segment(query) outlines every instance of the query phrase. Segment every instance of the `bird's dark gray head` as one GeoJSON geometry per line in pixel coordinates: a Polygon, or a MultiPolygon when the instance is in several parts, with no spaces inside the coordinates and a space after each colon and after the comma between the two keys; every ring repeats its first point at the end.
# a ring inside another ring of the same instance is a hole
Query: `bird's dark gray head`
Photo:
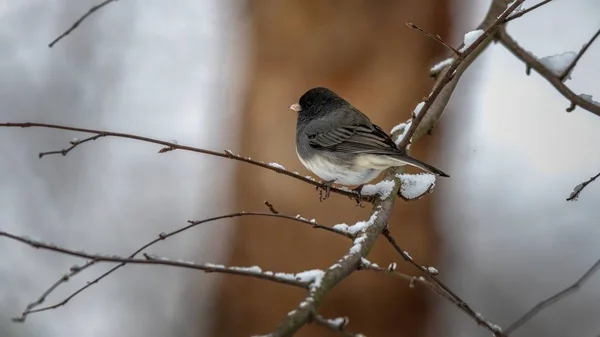
{"type": "Polygon", "coordinates": [[[317,116],[325,114],[335,108],[348,103],[334,92],[324,87],[317,87],[309,90],[300,97],[299,102],[289,107],[298,113],[298,121],[304,121],[317,116]]]}

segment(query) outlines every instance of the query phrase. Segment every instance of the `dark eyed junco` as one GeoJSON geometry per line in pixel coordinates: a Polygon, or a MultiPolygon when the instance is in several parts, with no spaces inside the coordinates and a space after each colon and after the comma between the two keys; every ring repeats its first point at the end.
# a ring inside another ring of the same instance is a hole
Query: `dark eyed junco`
{"type": "Polygon", "coordinates": [[[289,107],[297,112],[296,143],[297,155],[304,166],[322,179],[327,186],[324,199],[328,197],[331,184],[335,183],[343,185],[359,185],[354,189],[359,195],[363,185],[371,181],[387,168],[407,165],[411,165],[439,176],[449,177],[446,173],[430,165],[409,156],[403,151],[398,149],[391,137],[378,126],[372,123],[368,117],[332,91],[326,88],[318,87],[309,90],[300,98],[299,102],[289,107]]]}

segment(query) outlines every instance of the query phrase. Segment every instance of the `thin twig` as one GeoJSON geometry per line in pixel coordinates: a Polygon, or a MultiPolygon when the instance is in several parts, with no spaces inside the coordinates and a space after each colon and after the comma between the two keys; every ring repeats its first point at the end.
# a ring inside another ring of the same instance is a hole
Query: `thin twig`
{"type": "MultiPolygon", "coordinates": [[[[196,221],[188,221],[189,225],[168,233],[160,233],[157,238],[145,244],[128,256],[128,258],[133,258],[151,246],[170,237],[181,233],[189,229],[202,224],[223,219],[247,216],[255,216],[272,217],[285,219],[308,225],[314,228],[321,229],[332,232],[351,238],[348,233],[334,229],[300,217],[296,217],[280,214],[257,212],[238,212],[196,221]]],[[[84,265],[71,268],[70,272],[59,279],[51,286],[35,301],[28,305],[21,315],[18,321],[24,321],[29,314],[35,313],[58,308],[65,305],[73,298],[101,280],[127,264],[127,261],[117,265],[72,293],[62,301],[55,304],[36,309],[36,307],[44,303],[46,298],[59,286],[80,272],[90,267],[95,264],[98,260],[92,260],[85,263],[84,265]]]]}
{"type": "Polygon", "coordinates": [[[554,0],[546,0],[528,8],[522,10],[509,16],[508,18],[504,20],[504,24],[518,18],[547,4],[554,0]]]}
{"type": "Polygon", "coordinates": [[[84,139],[80,141],[78,140],[74,140],[70,142],[71,146],[67,148],[60,150],[44,152],[41,152],[37,155],[40,159],[47,155],[60,154],[64,156],[65,156],[72,150],[78,146],[84,143],[91,141],[93,141],[106,136],[105,134],[98,134],[84,139]]]}
{"type": "Polygon", "coordinates": [[[464,312],[479,324],[485,327],[496,336],[506,336],[506,335],[499,326],[494,324],[487,320],[485,320],[483,316],[475,311],[461,298],[435,276],[435,273],[431,273],[429,269],[415,262],[409,254],[400,247],[388,229],[385,229],[382,234],[392,246],[400,255],[405,261],[412,265],[425,274],[425,278],[429,280],[429,282],[437,286],[446,293],[448,294],[448,297],[444,296],[450,300],[460,308],[464,312]]]}
{"type": "Polygon", "coordinates": [[[575,186],[572,192],[568,198],[565,200],[570,201],[576,201],[583,189],[598,178],[599,176],[600,178],[600,171],[599,173],[585,181],[575,186]]]}
{"type": "Polygon", "coordinates": [[[427,31],[423,29],[412,23],[407,22],[406,25],[411,28],[415,29],[428,37],[441,44],[448,49],[454,53],[455,54],[460,56],[461,52],[450,45],[443,40],[438,34],[434,34],[427,31]]]}
{"type": "Polygon", "coordinates": [[[73,25],[57,37],[50,43],[49,43],[48,47],[52,48],[58,42],[71,33],[84,21],[95,12],[99,10],[112,2],[116,2],[118,0],[106,0],[92,7],[77,20],[72,24],[73,25]]]}
{"type": "MultiPolygon", "coordinates": [[[[177,144],[147,137],[131,134],[83,128],[52,124],[40,123],[32,123],[27,122],[23,123],[0,123],[0,127],[15,127],[28,128],[37,127],[89,133],[98,135],[98,138],[103,137],[112,137],[132,139],[149,143],[157,144],[166,146],[159,151],[165,152],[165,149],[171,150],[181,150],[205,154],[218,157],[230,159],[258,166],[299,180],[317,187],[325,188],[326,185],[308,176],[303,176],[295,172],[289,171],[279,165],[275,165],[253,160],[250,158],[235,154],[228,150],[221,152],[177,144]]],[[[359,198],[358,193],[345,189],[331,187],[329,191],[355,199],[359,198]]],[[[46,152],[40,153],[40,157],[49,154],[62,154],[66,149],[56,151],[46,152]]],[[[374,196],[361,196],[360,197],[362,201],[371,202],[374,196]]],[[[72,145],[69,150],[86,142],[81,141],[72,145]]]]}
{"type": "Polygon", "coordinates": [[[509,326],[506,330],[506,334],[510,334],[530,320],[540,312],[546,308],[566,297],[570,294],[577,291],[582,286],[600,269],[600,258],[574,283],[561,291],[540,302],[509,326]]]}
{"type": "Polygon", "coordinates": [[[593,43],[600,35],[600,27],[596,32],[590,39],[587,43],[583,45],[581,49],[574,59],[564,71],[559,78],[563,83],[567,77],[568,77],[579,61],[583,55],[593,43]]]}
{"type": "MultiPolygon", "coordinates": [[[[139,264],[160,265],[199,270],[209,273],[213,272],[253,277],[256,278],[304,288],[308,287],[309,283],[298,280],[293,274],[280,273],[276,273],[268,271],[263,271],[259,268],[255,266],[251,267],[244,267],[226,266],[209,263],[199,264],[191,262],[176,260],[153,256],[147,254],[145,259],[130,258],[113,255],[104,255],[87,253],[83,251],[70,249],[2,231],[0,231],[0,237],[5,237],[28,245],[38,249],[42,249],[76,257],[92,260],[98,262],[106,262],[132,264],[139,264]]],[[[22,321],[22,318],[15,318],[14,321],[22,321]]]]}
{"type": "Polygon", "coordinates": [[[576,94],[572,91],[550,70],[546,67],[535,57],[518,45],[518,44],[506,31],[504,27],[501,27],[498,31],[497,36],[497,40],[503,44],[510,52],[523,62],[525,63],[528,69],[533,69],[545,79],[560,93],[571,103],[570,107],[566,110],[571,112],[575,105],[600,117],[600,106],[593,103],[576,94]]]}
{"type": "Polygon", "coordinates": [[[509,15],[525,1],[523,0],[516,0],[512,2],[511,6],[502,12],[489,27],[486,28],[483,33],[472,44],[456,57],[452,63],[447,69],[425,101],[421,109],[420,113],[413,118],[411,123],[402,140],[398,146],[401,149],[407,149],[408,145],[410,145],[412,138],[420,124],[426,116],[428,111],[447,84],[448,85],[452,80],[455,72],[464,60],[479,47],[482,43],[493,35],[505,19],[509,15]]]}
{"type": "Polygon", "coordinates": [[[266,207],[267,205],[267,207],[271,213],[275,214],[279,214],[279,213],[269,201],[265,200],[264,203],[266,207]]]}

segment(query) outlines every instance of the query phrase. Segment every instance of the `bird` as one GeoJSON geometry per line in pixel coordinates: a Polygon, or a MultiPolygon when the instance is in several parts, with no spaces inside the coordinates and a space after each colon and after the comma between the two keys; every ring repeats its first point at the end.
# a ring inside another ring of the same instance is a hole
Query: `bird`
{"type": "Polygon", "coordinates": [[[352,190],[358,194],[358,202],[361,197],[360,193],[364,185],[376,178],[382,171],[391,167],[410,165],[438,176],[449,177],[445,172],[410,156],[403,150],[399,149],[394,141],[382,128],[375,124],[363,113],[330,89],[323,87],[316,87],[308,90],[300,98],[297,103],[292,104],[289,108],[297,113],[296,134],[296,152],[301,163],[309,170],[320,178],[325,191],[325,195],[319,193],[321,202],[329,197],[331,187],[333,183],[349,186],[358,186],[352,190]]]}

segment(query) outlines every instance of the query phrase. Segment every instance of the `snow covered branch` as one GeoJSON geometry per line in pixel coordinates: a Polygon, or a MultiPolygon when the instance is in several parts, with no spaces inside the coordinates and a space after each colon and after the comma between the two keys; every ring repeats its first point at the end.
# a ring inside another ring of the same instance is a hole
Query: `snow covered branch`
{"type": "Polygon", "coordinates": [[[599,173],[593,176],[579,184],[575,186],[573,190],[569,196],[566,200],[569,201],[576,201],[578,198],[583,189],[587,187],[590,183],[594,182],[596,179],[600,177],[600,171],[599,173]]]}
{"type": "Polygon", "coordinates": [[[402,149],[407,149],[415,137],[419,137],[428,132],[430,132],[440,118],[461,76],[470,65],[489,44],[492,40],[495,33],[507,17],[517,9],[526,0],[516,0],[511,2],[506,0],[494,0],[491,5],[486,17],[476,30],[465,34],[464,44],[459,50],[460,52],[446,68],[442,70],[435,83],[432,91],[423,103],[419,108],[419,112],[414,114],[411,120],[406,123],[408,127],[398,145],[402,149]]]}
{"type": "MultiPolygon", "coordinates": [[[[579,59],[591,44],[600,34],[600,29],[596,33],[577,55],[575,55],[567,65],[562,67],[562,71],[555,72],[556,69],[551,69],[540,60],[534,56],[529,52],[521,47],[506,31],[504,26],[498,31],[497,40],[501,43],[514,55],[526,64],[528,75],[530,68],[534,70],[544,78],[560,93],[570,102],[570,106],[566,110],[570,112],[577,106],[594,114],[600,117],[600,103],[593,100],[591,95],[577,94],[565,85],[564,81],[572,71],[579,59]]],[[[551,63],[562,61],[560,58],[551,63]]]]}
{"type": "MultiPolygon", "coordinates": [[[[280,214],[274,211],[274,207],[266,200],[265,203],[272,213],[256,212],[238,212],[200,220],[192,221],[188,221],[188,225],[168,233],[161,233],[153,240],[141,246],[117,265],[93,280],[86,283],[86,285],[76,290],[63,300],[57,303],[40,308],[36,308],[44,303],[47,297],[56,290],[59,286],[86,269],[104,260],[93,258],[84,264],[72,267],[67,274],[64,275],[53,284],[35,301],[29,304],[17,320],[23,322],[29,314],[50,310],[66,305],[71,299],[127,264],[136,262],[125,260],[134,258],[153,245],[170,237],[181,233],[199,225],[223,219],[239,217],[255,216],[279,218],[310,226],[314,228],[324,230],[351,238],[347,232],[318,224],[314,219],[310,220],[304,218],[300,216],[292,216],[280,214]]],[[[70,255],[70,250],[43,243],[29,238],[4,232],[0,232],[0,236],[2,236],[28,244],[35,248],[42,248],[70,255]]],[[[169,264],[172,266],[190,268],[190,266],[175,265],[169,264]]],[[[119,262],[117,261],[106,261],[109,262],[119,262]]],[[[275,275],[284,275],[278,273],[275,275]]]]}
{"type": "MultiPolygon", "coordinates": [[[[357,200],[370,202],[373,207],[368,220],[357,222],[353,225],[339,224],[332,227],[324,226],[300,216],[282,215],[271,203],[264,201],[270,212],[239,212],[197,221],[189,221],[188,225],[172,232],[159,234],[157,238],[145,244],[128,256],[94,254],[62,247],[0,230],[0,236],[37,248],[85,259],[85,264],[75,266],[46,290],[35,302],[31,303],[16,321],[24,321],[29,314],[54,309],[64,305],[80,293],[127,264],[142,264],[161,265],[252,277],[302,288],[307,292],[305,298],[285,316],[269,336],[276,337],[291,336],[307,324],[315,323],[347,336],[363,336],[347,331],[348,318],[327,319],[319,315],[319,309],[327,294],[354,272],[367,270],[402,278],[412,287],[416,283],[421,284],[448,300],[495,336],[505,337],[545,308],[577,289],[600,268],[600,259],[574,284],[555,295],[541,302],[504,331],[477,312],[437,277],[439,272],[435,267],[422,265],[413,260],[409,253],[401,248],[388,228],[388,220],[398,196],[405,200],[415,200],[432,191],[436,178],[430,174],[405,175],[402,167],[387,171],[383,180],[378,184],[364,186],[361,196],[349,190],[331,187],[331,191],[357,200]],[[345,254],[324,270],[317,269],[294,273],[264,271],[259,266],[240,267],[206,263],[202,264],[159,257],[146,253],[147,249],[156,243],[201,224],[222,219],[243,216],[256,216],[280,218],[346,237],[352,241],[345,254]],[[100,262],[117,263],[115,267],[74,292],[61,302],[40,308],[50,294],[61,285],[84,270],[100,262]],[[397,273],[395,263],[386,269],[371,263],[366,259],[379,236],[383,236],[405,261],[417,269],[422,276],[413,276],[397,273]]],[[[484,20],[476,29],[465,34],[462,45],[458,48],[452,47],[435,34],[429,33],[413,24],[408,26],[420,31],[447,47],[454,54],[435,66],[436,80],[429,95],[415,106],[412,117],[392,130],[399,148],[409,151],[410,146],[433,128],[441,117],[461,77],[472,63],[495,38],[516,56],[545,78],[572,103],[570,109],[578,106],[600,116],[600,103],[594,102],[591,96],[574,94],[564,83],[588,48],[600,35],[600,29],[579,52],[560,57],[560,61],[536,58],[522,48],[506,33],[505,24],[550,2],[548,0],[517,13],[524,0],[493,0],[484,20]]],[[[286,170],[281,164],[257,161],[228,151],[219,152],[131,134],[42,123],[0,123],[0,127],[46,128],[85,133],[91,135],[81,140],[74,138],[66,149],[38,153],[40,158],[55,154],[66,155],[79,146],[104,137],[126,138],[160,145],[159,154],[178,150],[199,153],[243,162],[286,175],[320,188],[327,187],[313,178],[286,170]]],[[[50,47],[72,32],[92,14],[116,0],[106,0],[91,8],[66,31],[50,43],[50,47]]],[[[584,188],[600,176],[599,174],[576,187],[568,200],[574,200],[584,188]]]]}

